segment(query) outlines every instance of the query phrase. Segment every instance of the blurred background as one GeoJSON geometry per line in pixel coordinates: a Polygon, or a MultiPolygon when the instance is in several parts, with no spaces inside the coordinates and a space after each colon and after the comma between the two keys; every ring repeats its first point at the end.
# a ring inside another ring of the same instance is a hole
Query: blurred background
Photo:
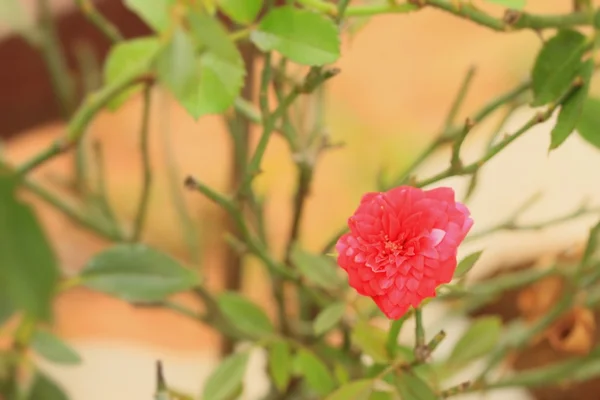
{"type": "MultiPolygon", "coordinates": [[[[395,177],[442,127],[444,119],[468,68],[476,66],[476,76],[459,117],[464,118],[488,100],[527,78],[542,39],[533,32],[498,33],[431,8],[404,15],[377,16],[369,20],[356,20],[357,34],[344,38],[339,75],[327,84],[324,114],[332,140],[346,145],[326,154],[319,161],[302,228],[302,241],[308,249],[319,249],[343,225],[364,192],[375,190],[378,175],[395,177]]],[[[163,358],[169,381],[185,390],[196,392],[218,354],[218,337],[210,330],[166,311],[140,309],[83,288],[64,293],[56,302],[56,331],[81,351],[85,364],[73,368],[47,366],[76,400],[151,398],[155,358],[163,358]]],[[[110,44],[82,15],[71,0],[0,0],[0,133],[5,157],[16,163],[26,159],[48,145],[66,130],[42,54],[25,40],[28,29],[36,23],[40,4],[48,3],[70,71],[80,84],[93,86],[101,82],[101,66],[110,44]]],[[[560,150],[548,156],[550,122],[539,126],[486,167],[479,190],[470,205],[476,222],[475,231],[500,221],[538,190],[545,196],[527,217],[533,219],[572,211],[586,195],[600,201],[600,189],[594,179],[600,167],[600,154],[574,136],[560,150]]],[[[190,173],[219,190],[228,190],[230,139],[219,116],[194,121],[162,91],[157,90],[151,120],[151,155],[155,176],[145,240],[180,257],[189,258],[181,226],[172,202],[170,185],[165,166],[169,150],[175,157],[181,180],[190,173]]],[[[137,152],[141,102],[137,96],[116,112],[103,111],[92,124],[90,135],[101,141],[106,159],[105,171],[110,198],[120,218],[131,222],[141,185],[140,159],[137,152]]],[[[462,253],[486,247],[483,259],[473,272],[475,280],[507,265],[533,259],[552,251],[577,246],[586,236],[591,219],[585,219],[547,232],[503,235],[467,244],[462,253]]],[[[285,143],[276,136],[270,145],[257,184],[267,200],[268,233],[277,249],[289,226],[295,169],[285,143]]],[[[109,245],[80,229],[36,199],[31,198],[67,274],[78,270],[93,253],[109,245]]],[[[219,287],[223,261],[221,215],[216,208],[195,194],[185,193],[184,198],[198,229],[199,265],[214,287],[219,287]]],[[[147,27],[118,0],[96,0],[97,8],[129,38],[148,34],[147,27]]],[[[58,191],[66,191],[64,182],[73,174],[71,154],[59,157],[36,171],[35,175],[58,191]]],[[[269,302],[261,287],[261,270],[250,263],[245,268],[244,290],[256,301],[269,302]]],[[[537,13],[568,12],[572,6],[569,0],[528,0],[526,10],[537,13]]],[[[476,131],[465,147],[467,158],[476,156],[481,141],[497,121],[491,121],[476,131]]],[[[421,170],[424,176],[446,167],[449,154],[441,154],[421,170]]],[[[531,114],[524,108],[507,123],[508,132],[531,114]]],[[[471,2],[499,16],[504,9],[476,0],[471,2]]],[[[446,183],[464,191],[464,181],[454,178],[446,183]]],[[[182,298],[193,307],[195,300],[182,298]]]]}

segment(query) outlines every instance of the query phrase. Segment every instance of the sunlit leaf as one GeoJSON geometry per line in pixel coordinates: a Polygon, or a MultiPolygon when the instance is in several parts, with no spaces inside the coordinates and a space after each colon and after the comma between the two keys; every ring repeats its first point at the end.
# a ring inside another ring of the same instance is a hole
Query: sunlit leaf
{"type": "Polygon", "coordinates": [[[256,30],[252,32],[251,39],[261,50],[266,51],[276,50],[294,62],[306,65],[322,65],[336,61],[340,55],[340,42],[338,29],[331,19],[323,15],[289,6],[273,8],[260,22],[256,30]]]}
{"type": "Polygon", "coordinates": [[[524,8],[526,4],[526,0],[485,0],[490,3],[494,3],[511,9],[515,9],[520,10],[524,8]]]}
{"type": "Polygon", "coordinates": [[[430,386],[419,377],[414,374],[410,371],[405,372],[400,374],[399,375],[396,381],[396,386],[400,395],[401,395],[402,399],[419,400],[438,400],[439,398],[430,386]]]}
{"type": "Polygon", "coordinates": [[[150,1],[146,0],[124,0],[125,5],[135,13],[147,24],[156,31],[161,32],[166,30],[170,26],[172,17],[171,10],[176,1],[177,0],[154,0],[150,1]]]}
{"type": "Polygon", "coordinates": [[[466,275],[472,268],[479,259],[483,251],[477,251],[467,256],[458,264],[454,274],[454,279],[460,278],[466,275]]]}
{"type": "MultiPolygon", "coordinates": [[[[143,69],[150,69],[151,63],[158,53],[160,48],[160,43],[157,37],[142,37],[119,43],[111,47],[104,66],[104,80],[107,85],[117,80],[121,77],[143,69]]],[[[142,88],[142,83],[116,96],[112,99],[108,106],[109,109],[114,110],[121,106],[131,95],[142,88]]]]}
{"type": "Polygon", "coordinates": [[[255,20],[263,5],[263,0],[218,0],[218,4],[222,11],[233,20],[242,24],[249,24],[255,20]]]}
{"type": "Polygon", "coordinates": [[[40,372],[38,372],[35,377],[32,385],[27,397],[27,400],[69,400],[68,396],[67,396],[62,388],[48,377],[40,372]]]}
{"type": "Polygon", "coordinates": [[[341,279],[336,271],[338,269],[329,257],[314,254],[307,252],[296,246],[292,251],[292,260],[294,264],[305,278],[314,284],[324,288],[331,289],[336,287],[341,283],[341,279]]]}

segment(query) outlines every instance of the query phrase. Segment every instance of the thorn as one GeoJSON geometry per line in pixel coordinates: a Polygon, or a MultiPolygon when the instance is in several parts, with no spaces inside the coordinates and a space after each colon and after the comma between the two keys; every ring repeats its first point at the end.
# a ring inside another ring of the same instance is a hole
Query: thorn
{"type": "Polygon", "coordinates": [[[195,178],[190,175],[189,177],[188,175],[184,181],[184,185],[187,189],[192,190],[196,188],[197,182],[195,178]]]}
{"type": "Polygon", "coordinates": [[[512,9],[507,9],[503,17],[503,22],[510,26],[514,26],[521,18],[523,14],[519,11],[512,9]]]}

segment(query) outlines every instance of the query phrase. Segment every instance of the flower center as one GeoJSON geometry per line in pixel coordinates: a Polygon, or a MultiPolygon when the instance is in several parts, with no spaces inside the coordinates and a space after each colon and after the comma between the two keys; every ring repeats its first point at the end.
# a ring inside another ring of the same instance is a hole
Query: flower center
{"type": "Polygon", "coordinates": [[[384,249],[388,252],[393,253],[397,253],[403,250],[403,245],[395,241],[390,241],[389,236],[385,234],[384,239],[384,249]]]}

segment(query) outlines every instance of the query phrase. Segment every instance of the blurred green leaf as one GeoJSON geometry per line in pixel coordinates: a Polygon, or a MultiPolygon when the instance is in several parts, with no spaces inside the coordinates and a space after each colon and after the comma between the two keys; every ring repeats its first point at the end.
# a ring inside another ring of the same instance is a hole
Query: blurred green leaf
{"type": "Polygon", "coordinates": [[[291,258],[294,264],[305,278],[314,284],[327,289],[332,289],[337,287],[342,282],[337,272],[337,267],[333,263],[329,257],[313,254],[305,251],[296,245],[292,250],[291,258]]]}
{"type": "Polygon", "coordinates": [[[4,25],[16,33],[21,35],[32,44],[35,44],[37,36],[35,34],[35,20],[25,9],[21,0],[2,0],[0,3],[0,25],[4,25]]]}
{"type": "Polygon", "coordinates": [[[302,348],[298,352],[294,360],[294,368],[300,376],[304,377],[309,387],[322,396],[326,395],[335,389],[335,382],[331,373],[327,366],[315,355],[311,352],[302,348]]]}
{"type": "Polygon", "coordinates": [[[480,318],[475,320],[455,345],[448,360],[449,364],[457,366],[463,366],[474,360],[487,354],[494,349],[500,338],[502,327],[501,318],[494,316],[480,318]]]}
{"type": "Polygon", "coordinates": [[[371,393],[371,394],[368,399],[369,400],[405,400],[403,399],[397,399],[399,398],[393,394],[395,393],[388,392],[378,391],[371,393]]]}
{"type": "Polygon", "coordinates": [[[49,361],[59,364],[73,365],[81,363],[81,358],[75,350],[61,339],[49,331],[41,330],[37,330],[32,339],[31,346],[34,351],[49,361]]]}
{"type": "Polygon", "coordinates": [[[372,388],[374,383],[372,379],[363,379],[361,380],[353,381],[346,384],[342,386],[326,397],[326,400],[368,400],[372,391],[372,388]]]}
{"type": "Polygon", "coordinates": [[[242,58],[234,44],[228,37],[223,27],[214,19],[204,15],[192,14],[190,18],[190,25],[194,40],[200,44],[195,43],[184,31],[178,28],[174,33],[171,41],[160,54],[157,63],[157,67],[159,79],[171,92],[192,117],[197,118],[207,114],[215,114],[223,112],[231,106],[240,92],[246,72],[242,58]],[[201,53],[197,54],[197,46],[204,46],[201,53]]]}
{"type": "Polygon", "coordinates": [[[337,302],[330,305],[321,311],[317,316],[314,322],[313,327],[314,331],[316,335],[320,335],[325,333],[332,329],[336,325],[337,325],[344,315],[346,307],[345,302],[337,302]]]}
{"type": "Polygon", "coordinates": [[[338,362],[336,362],[334,366],[333,374],[336,380],[341,384],[345,384],[349,382],[350,378],[348,370],[346,369],[342,363],[338,362]]]}
{"type": "Polygon", "coordinates": [[[177,0],[154,0],[150,1],[146,0],[124,0],[125,5],[142,19],[147,24],[156,31],[159,32],[165,31],[171,24],[171,19],[172,17],[171,10],[176,1],[177,0]]]}
{"type": "Polygon", "coordinates": [[[249,355],[246,351],[241,353],[234,353],[223,360],[211,374],[208,378],[204,387],[202,395],[202,399],[219,400],[229,400],[239,393],[243,384],[243,380],[247,367],[249,359],[249,355]]]}
{"type": "Polygon", "coordinates": [[[280,392],[284,390],[289,383],[291,376],[293,367],[291,349],[288,343],[284,341],[274,341],[269,347],[269,372],[275,386],[280,392]]]}
{"type": "Polygon", "coordinates": [[[35,376],[34,381],[31,387],[27,397],[28,400],[69,400],[63,389],[56,383],[44,374],[38,371],[35,376]]]}
{"type": "Polygon", "coordinates": [[[453,278],[456,279],[460,278],[466,275],[472,268],[479,259],[483,251],[477,251],[467,256],[462,260],[461,260],[456,269],[453,278]]]}
{"type": "Polygon", "coordinates": [[[14,306],[7,292],[2,290],[0,293],[0,326],[2,325],[17,311],[14,306]]]}
{"type": "MultiPolygon", "coordinates": [[[[118,43],[111,48],[104,65],[104,76],[105,84],[109,84],[117,80],[122,77],[143,69],[150,69],[151,63],[158,54],[160,47],[160,43],[157,37],[142,37],[118,43]]],[[[108,105],[108,109],[115,110],[118,108],[133,94],[142,88],[143,84],[139,84],[113,98],[108,105]]]]}
{"type": "Polygon", "coordinates": [[[577,130],[581,137],[597,148],[600,148],[600,99],[591,97],[586,99],[583,106],[583,110],[578,123],[577,124],[577,130]]]}
{"type": "Polygon", "coordinates": [[[387,343],[387,332],[366,322],[368,321],[361,320],[356,323],[351,334],[352,343],[368,356],[372,357],[375,362],[382,363],[389,361],[389,358],[386,347],[387,343]]]}
{"type": "Polygon", "coordinates": [[[273,8],[260,22],[258,27],[251,35],[251,39],[261,50],[266,51],[276,50],[291,60],[299,64],[316,66],[334,62],[340,57],[340,42],[338,29],[331,19],[323,15],[309,11],[295,8],[291,6],[273,8]]]}
{"type": "Polygon", "coordinates": [[[439,398],[427,383],[410,371],[405,371],[404,373],[400,374],[396,380],[396,387],[403,400],[405,399],[416,400],[438,400],[439,398]]]}
{"type": "Polygon", "coordinates": [[[243,296],[233,292],[223,292],[218,295],[216,300],[222,312],[233,325],[241,331],[252,336],[259,337],[268,336],[274,332],[274,328],[266,313],[258,306],[243,296]]]}
{"type": "Polygon", "coordinates": [[[0,291],[6,294],[8,304],[12,304],[17,309],[25,311],[35,318],[46,321],[51,320],[53,299],[59,276],[59,272],[55,256],[42,228],[31,208],[18,200],[16,196],[17,177],[5,174],[0,171],[0,291]]]}
{"type": "Polygon", "coordinates": [[[583,256],[581,262],[583,268],[586,268],[591,262],[597,258],[600,248],[600,222],[598,222],[590,231],[583,256]]]}
{"type": "Polygon", "coordinates": [[[513,9],[520,10],[524,8],[526,4],[526,0],[485,0],[491,3],[493,3],[513,9]]]}
{"type": "Polygon", "coordinates": [[[583,85],[564,102],[559,112],[556,124],[551,133],[551,139],[550,150],[558,148],[576,128],[583,112],[584,105],[589,93],[590,83],[594,68],[594,63],[591,59],[583,63],[580,74],[583,80],[583,85]]]}
{"type": "Polygon", "coordinates": [[[143,244],[119,244],[97,254],[90,260],[81,272],[80,276],[84,285],[92,289],[132,302],[153,302],[163,300],[176,293],[187,291],[198,283],[198,277],[193,270],[185,268],[168,255],[143,244]]]}
{"type": "Polygon", "coordinates": [[[587,47],[587,38],[582,34],[573,30],[561,30],[552,38],[545,43],[538,55],[535,62],[532,73],[532,86],[534,97],[531,106],[540,106],[556,100],[570,87],[581,66],[581,59],[587,47]]]}
{"type": "Polygon", "coordinates": [[[231,18],[232,20],[241,24],[250,24],[255,20],[263,5],[263,0],[218,0],[218,4],[224,14],[231,18]]]}

